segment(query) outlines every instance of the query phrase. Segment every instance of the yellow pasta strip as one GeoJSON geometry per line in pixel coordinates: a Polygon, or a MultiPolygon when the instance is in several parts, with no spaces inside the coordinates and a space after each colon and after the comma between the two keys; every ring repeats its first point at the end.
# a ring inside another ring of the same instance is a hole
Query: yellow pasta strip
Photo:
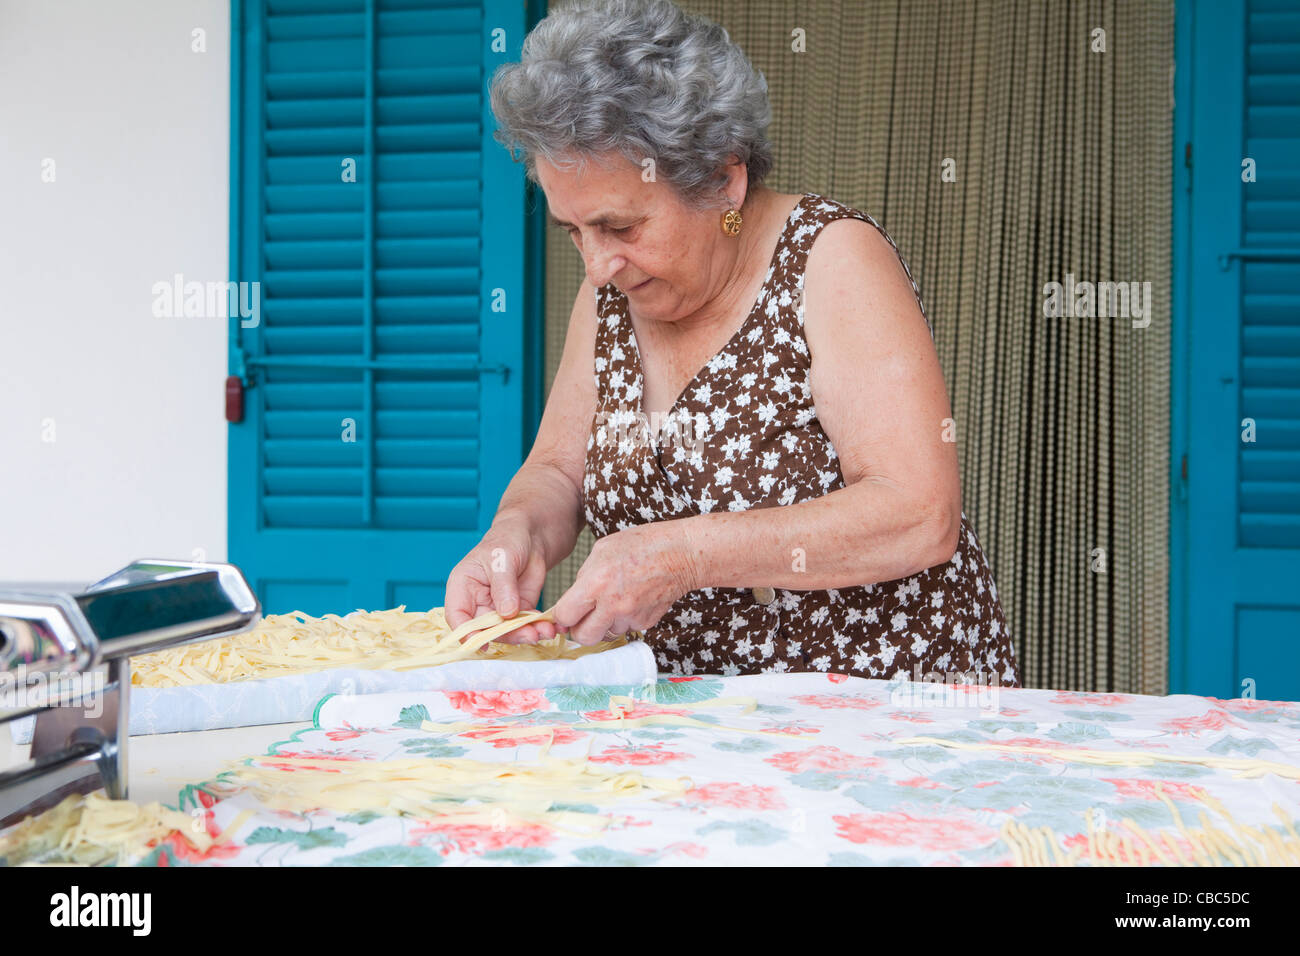
{"type": "Polygon", "coordinates": [[[1161,831],[1160,835],[1162,839],[1168,847],[1180,866],[1187,866],[1191,865],[1184,856],[1174,840],[1165,831],[1161,831]]]}
{"type": "Polygon", "coordinates": [[[1026,866],[1025,859],[1016,832],[1017,821],[1009,817],[1004,823],[1001,832],[1001,837],[1008,845],[1011,850],[1017,866],[1026,866]]]}
{"type": "Polygon", "coordinates": [[[1270,826],[1261,823],[1258,828],[1271,851],[1280,861],[1280,865],[1293,865],[1300,864],[1300,855],[1293,856],[1290,849],[1278,833],[1270,826]]]}
{"type": "Polygon", "coordinates": [[[1093,814],[1093,808],[1089,808],[1086,812],[1086,818],[1089,856],[1095,859],[1099,858],[1098,845],[1096,837],[1096,831],[1093,814]]]}
{"type": "MultiPolygon", "coordinates": [[[[1162,864],[1168,865],[1170,861],[1158,848],[1148,835],[1129,818],[1123,818],[1122,823],[1126,826],[1150,849],[1150,854],[1154,859],[1159,859],[1162,864]]],[[[1143,858],[1144,862],[1146,858],[1144,854],[1143,858]]]]}
{"type": "Polygon", "coordinates": [[[1134,841],[1127,832],[1122,832],[1116,835],[1121,840],[1125,853],[1125,861],[1127,865],[1142,865],[1141,859],[1136,852],[1134,841]]]}
{"type": "Polygon", "coordinates": [[[1036,858],[1041,866],[1045,866],[1050,865],[1047,852],[1046,842],[1041,829],[1035,829],[1030,831],[1032,837],[1036,848],[1036,858]]]}
{"type": "Polygon", "coordinates": [[[1051,849],[1055,866],[1063,866],[1070,865],[1068,859],[1062,853],[1055,833],[1049,828],[1045,826],[1043,828],[1048,844],[1051,849]]]}

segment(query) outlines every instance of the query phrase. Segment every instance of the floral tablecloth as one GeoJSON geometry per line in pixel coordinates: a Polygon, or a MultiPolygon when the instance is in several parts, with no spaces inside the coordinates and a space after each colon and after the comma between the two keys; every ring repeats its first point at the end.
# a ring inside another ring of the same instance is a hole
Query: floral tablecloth
{"type": "Polygon", "coordinates": [[[1285,841],[1288,821],[1300,818],[1300,780],[1272,773],[1247,778],[1234,769],[1183,762],[1124,767],[1065,761],[1043,754],[955,749],[901,741],[920,736],[958,743],[993,743],[1060,751],[1074,749],[1253,758],[1300,768],[1300,703],[1183,696],[1155,697],[889,682],[823,674],[660,679],[657,684],[502,691],[437,691],[326,697],[312,725],[270,748],[273,756],[368,761],[415,757],[534,762],[542,752],[651,776],[690,779],[685,793],[563,809],[609,817],[606,829],[593,835],[574,834],[533,822],[466,822],[376,814],[271,811],[247,792],[223,795],[220,780],[183,789],[178,801],[216,835],[249,810],[228,841],[202,855],[175,833],[143,861],[155,865],[1012,865],[1016,858],[999,833],[1009,816],[1030,827],[1051,826],[1065,851],[1087,839],[1086,813],[1104,826],[1118,827],[1124,820],[1178,837],[1168,805],[1156,794],[1157,784],[1189,823],[1208,811],[1195,792],[1211,793],[1240,824],[1271,827],[1285,841]],[[706,726],[636,725],[637,717],[685,715],[706,726]],[[620,711],[631,727],[609,723],[612,698],[633,697],[633,709],[620,711]],[[501,737],[500,728],[535,727],[539,733],[501,737]],[[732,698],[752,698],[750,712],[732,698]]]}

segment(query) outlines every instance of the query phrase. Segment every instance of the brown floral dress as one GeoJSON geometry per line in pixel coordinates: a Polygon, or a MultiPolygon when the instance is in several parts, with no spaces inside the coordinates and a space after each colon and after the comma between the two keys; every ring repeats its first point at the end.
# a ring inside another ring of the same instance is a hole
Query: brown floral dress
{"type": "MultiPolygon", "coordinates": [[[[599,405],[587,442],[584,482],[585,519],[597,538],[639,524],[725,510],[736,511],[795,504],[845,487],[835,449],[819,423],[809,382],[810,354],[803,333],[801,293],[808,252],[823,225],[850,216],[870,223],[895,245],[873,217],[809,192],[789,214],[757,302],[736,334],[698,373],[663,417],[655,421],[643,413],[641,362],[625,295],[610,284],[596,290],[598,319],[594,366],[599,405]]],[[[1017,663],[991,573],[971,525],[963,513],[958,549],[949,561],[904,579],[829,590],[709,587],[685,594],[644,636],[663,670],[676,675],[719,673],[724,675],[817,670],[868,677],[1020,685],[1017,663]]]]}

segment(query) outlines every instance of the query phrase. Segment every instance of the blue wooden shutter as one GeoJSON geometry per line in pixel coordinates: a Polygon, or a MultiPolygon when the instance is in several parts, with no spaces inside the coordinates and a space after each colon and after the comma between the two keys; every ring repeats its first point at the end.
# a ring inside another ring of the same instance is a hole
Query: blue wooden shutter
{"type": "Polygon", "coordinates": [[[1188,356],[1184,447],[1187,451],[1185,608],[1186,646],[1175,648],[1173,689],[1224,697],[1250,691],[1264,699],[1300,699],[1300,405],[1300,9],[1283,0],[1234,0],[1178,7],[1187,55],[1177,66],[1190,99],[1190,172],[1182,171],[1188,219],[1174,225],[1188,230],[1185,306],[1174,314],[1188,316],[1188,329],[1179,330],[1188,356]],[[1254,161],[1256,182],[1243,182],[1243,161],[1254,161]],[[1254,441],[1243,440],[1249,420],[1254,423],[1254,441]]]}
{"type": "Polygon", "coordinates": [[[524,187],[522,172],[496,142],[485,89],[495,66],[517,56],[524,29],[524,4],[493,0],[459,4],[412,0],[238,0],[232,6],[232,280],[261,283],[259,322],[231,317],[231,372],[250,381],[244,422],[230,425],[229,553],[254,585],[267,611],[344,612],[352,608],[441,605],[446,572],[480,539],[523,455],[524,187]]]}

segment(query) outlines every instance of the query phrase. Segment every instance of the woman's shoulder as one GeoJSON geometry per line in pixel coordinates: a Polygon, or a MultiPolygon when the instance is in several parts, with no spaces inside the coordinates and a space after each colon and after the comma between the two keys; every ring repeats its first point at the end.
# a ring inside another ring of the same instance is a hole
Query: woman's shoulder
{"type": "Polygon", "coordinates": [[[815,260],[817,265],[833,272],[851,261],[864,273],[871,276],[881,276],[899,267],[911,288],[918,307],[929,327],[930,321],[922,300],[920,288],[897,243],[881,223],[868,213],[848,204],[817,194],[807,194],[805,200],[816,227],[809,230],[814,240],[823,235],[827,238],[821,242],[810,242],[805,251],[805,268],[815,260]],[[827,229],[833,223],[840,223],[827,229]]]}
{"type": "Polygon", "coordinates": [[[802,204],[806,216],[822,219],[827,222],[848,218],[861,220],[881,228],[877,220],[868,213],[853,205],[819,193],[809,192],[803,194],[802,204]]]}

